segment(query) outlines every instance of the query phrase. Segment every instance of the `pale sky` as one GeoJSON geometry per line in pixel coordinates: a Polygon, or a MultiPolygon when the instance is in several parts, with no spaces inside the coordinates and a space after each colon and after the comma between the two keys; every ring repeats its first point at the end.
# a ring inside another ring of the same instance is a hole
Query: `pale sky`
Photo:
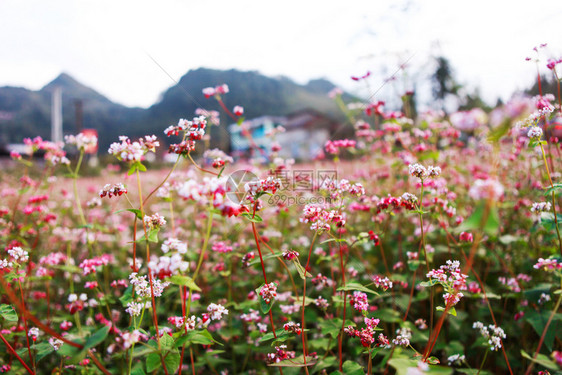
{"type": "MultiPolygon", "coordinates": [[[[153,57],[175,81],[190,69],[201,67],[224,69],[257,70],[266,75],[284,75],[300,83],[323,76],[347,90],[359,93],[364,89],[348,78],[372,70],[371,91],[375,90],[402,63],[411,57],[405,80],[415,76],[423,78],[430,74],[428,62],[432,55],[443,54],[452,62],[458,81],[472,87],[479,87],[485,99],[493,103],[498,96],[507,99],[513,90],[528,87],[535,78],[536,66],[523,60],[532,54],[532,48],[541,43],[549,43],[542,57],[562,57],[562,34],[558,25],[562,17],[562,0],[513,1],[389,0],[354,1],[259,1],[205,0],[190,1],[168,0],[151,1],[1,0],[0,7],[0,86],[9,85],[38,89],[64,71],[118,103],[145,107],[154,103],[162,92],[176,83],[149,58],[153,57]]],[[[396,85],[407,86],[400,73],[396,85]]],[[[378,96],[393,94],[388,90],[378,96]]]]}

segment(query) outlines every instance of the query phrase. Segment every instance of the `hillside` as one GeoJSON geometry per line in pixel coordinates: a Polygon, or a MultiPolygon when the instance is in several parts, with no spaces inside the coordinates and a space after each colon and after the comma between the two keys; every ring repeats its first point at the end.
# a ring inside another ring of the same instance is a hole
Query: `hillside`
{"type": "MultiPolygon", "coordinates": [[[[245,117],[252,118],[267,114],[274,115],[285,115],[306,108],[313,108],[337,119],[341,119],[341,115],[337,107],[326,95],[335,85],[324,79],[311,80],[307,85],[300,85],[285,77],[275,78],[265,76],[255,71],[219,70],[200,68],[187,72],[178,82],[163,93],[157,103],[147,108],[131,108],[115,103],[96,91],[82,84],[67,74],[63,73],[39,90],[34,91],[19,87],[0,87],[0,143],[18,143],[25,137],[41,136],[47,139],[50,137],[50,112],[51,94],[55,86],[61,87],[63,94],[63,128],[65,134],[76,133],[75,100],[81,100],[83,104],[83,127],[97,129],[100,135],[100,148],[104,149],[121,134],[127,134],[133,137],[149,133],[160,135],[162,129],[182,118],[192,118],[197,107],[212,110],[219,110],[219,106],[214,99],[205,99],[201,91],[205,87],[228,83],[231,92],[224,96],[224,101],[229,109],[239,104],[245,108],[245,117]]],[[[228,143],[228,133],[213,127],[212,134],[215,145],[225,147],[228,143]]],[[[231,121],[222,114],[221,123],[225,124],[231,121]]]]}

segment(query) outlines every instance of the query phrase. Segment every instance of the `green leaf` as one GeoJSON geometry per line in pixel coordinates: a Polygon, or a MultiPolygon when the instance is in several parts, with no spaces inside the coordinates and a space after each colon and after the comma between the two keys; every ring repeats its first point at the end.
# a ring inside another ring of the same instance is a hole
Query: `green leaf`
{"type": "Polygon", "coordinates": [[[129,285],[122,296],[119,299],[123,306],[126,307],[128,303],[133,301],[132,294],[132,290],[133,286],[131,285],[129,285]]]}
{"type": "Polygon", "coordinates": [[[185,343],[187,347],[192,344],[207,345],[211,345],[215,343],[222,345],[213,339],[212,335],[205,329],[201,331],[189,331],[186,335],[182,336],[176,340],[175,345],[176,347],[180,347],[185,343]]]}
{"type": "Polygon", "coordinates": [[[95,332],[93,335],[88,338],[84,347],[86,349],[92,348],[103,342],[106,338],[108,334],[111,327],[111,326],[108,325],[103,327],[95,332]]]}
{"type": "Polygon", "coordinates": [[[141,162],[137,161],[133,163],[128,172],[128,175],[130,175],[134,174],[138,170],[142,172],[148,171],[147,170],[146,168],[141,162]]]}
{"type": "Polygon", "coordinates": [[[338,318],[333,318],[335,319],[326,320],[322,320],[319,325],[321,329],[322,334],[327,335],[325,334],[329,335],[334,339],[336,339],[339,334],[342,327],[342,319],[338,318]]]}
{"type": "Polygon", "coordinates": [[[380,294],[356,282],[350,282],[346,284],[346,286],[338,288],[337,291],[361,291],[361,292],[373,294],[378,296],[380,294]]]}
{"type": "MultiPolygon", "coordinates": [[[[550,315],[551,311],[544,311],[540,312],[532,311],[525,315],[525,319],[533,328],[539,337],[541,336],[543,332],[550,315]]],[[[562,332],[562,313],[558,313],[553,316],[553,318],[544,337],[544,343],[550,351],[552,351],[554,340],[556,336],[556,332],[562,332]]]]}
{"type": "Polygon", "coordinates": [[[201,289],[199,288],[191,277],[182,275],[174,275],[167,280],[171,282],[171,283],[182,286],[187,286],[189,289],[201,292],[201,289]]]}
{"type": "Polygon", "coordinates": [[[38,344],[32,346],[32,347],[36,352],[36,360],[37,362],[41,360],[43,358],[50,354],[54,351],[54,348],[47,342],[43,342],[38,344]]]}
{"type": "MultiPolygon", "coordinates": [[[[275,258],[282,256],[283,252],[275,252],[275,253],[264,256],[262,256],[263,261],[264,260],[268,259],[275,258]]],[[[261,261],[258,256],[258,258],[249,263],[250,265],[254,265],[260,263],[261,263],[261,261]]]]}
{"type": "Polygon", "coordinates": [[[138,209],[123,209],[121,210],[115,211],[114,214],[115,214],[127,211],[134,213],[139,220],[143,220],[142,214],[140,210],[138,209]]]}
{"type": "Polygon", "coordinates": [[[3,304],[1,305],[0,306],[0,316],[7,321],[13,322],[18,320],[18,317],[16,312],[11,305],[3,304]]]}
{"type": "Polygon", "coordinates": [[[313,366],[316,364],[316,360],[311,356],[307,356],[307,360],[305,365],[304,363],[304,359],[302,355],[301,355],[297,357],[296,358],[284,360],[276,363],[268,364],[268,366],[273,367],[306,367],[313,366]]]}
{"type": "Polygon", "coordinates": [[[170,353],[165,357],[164,361],[166,368],[170,374],[175,374],[180,365],[180,354],[178,353],[170,353]]]}
{"type": "Polygon", "coordinates": [[[161,362],[160,355],[156,353],[152,353],[147,356],[146,361],[146,371],[149,373],[153,372],[161,366],[161,362]]]}
{"type": "Polygon", "coordinates": [[[174,344],[174,339],[168,334],[163,334],[160,339],[160,346],[162,351],[165,352],[171,350],[175,347],[174,344]]]}
{"type": "Polygon", "coordinates": [[[561,192],[562,190],[562,183],[556,183],[552,186],[547,188],[544,194],[544,196],[551,196],[553,191],[554,192],[556,196],[560,190],[561,192]]]}
{"type": "Polygon", "coordinates": [[[294,257],[293,262],[301,279],[306,280],[306,277],[313,277],[311,276],[313,275],[306,271],[306,269],[301,265],[299,260],[297,259],[299,258],[295,258],[294,257]]]}
{"type": "Polygon", "coordinates": [[[250,221],[256,223],[262,222],[264,220],[257,214],[254,215],[247,212],[245,212],[240,215],[246,218],[250,221]]]}
{"type": "Polygon", "coordinates": [[[528,354],[523,350],[521,350],[521,355],[525,358],[546,368],[552,370],[558,370],[558,366],[549,358],[545,355],[539,353],[535,359],[534,359],[528,354]]]}
{"type": "Polygon", "coordinates": [[[458,231],[477,230],[481,229],[489,235],[496,235],[499,228],[499,218],[497,208],[495,205],[487,208],[487,203],[484,201],[480,202],[475,210],[470,217],[463,222],[458,228],[458,231]]]}
{"type": "Polygon", "coordinates": [[[148,240],[149,242],[158,243],[158,234],[160,229],[158,228],[153,228],[155,229],[151,229],[148,234],[148,240]]]}
{"type": "MultiPolygon", "coordinates": [[[[456,309],[453,307],[452,307],[446,312],[449,314],[455,316],[457,316],[456,309]]],[[[445,311],[445,307],[441,306],[437,306],[436,309],[438,311],[445,311]]]]}
{"type": "Polygon", "coordinates": [[[357,363],[358,362],[350,361],[348,360],[343,363],[343,370],[346,375],[364,375],[365,373],[362,366],[357,363]]]}

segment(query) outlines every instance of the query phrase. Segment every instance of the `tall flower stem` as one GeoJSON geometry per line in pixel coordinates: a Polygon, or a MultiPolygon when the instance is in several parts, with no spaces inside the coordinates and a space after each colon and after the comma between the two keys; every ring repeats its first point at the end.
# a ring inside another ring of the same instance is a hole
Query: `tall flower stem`
{"type": "MultiPolygon", "coordinates": [[[[257,229],[255,223],[252,221],[251,223],[254,237],[260,260],[265,284],[268,284],[266,272],[262,254],[261,249],[258,238],[257,229]]],[[[272,331],[274,338],[277,338],[275,327],[273,320],[272,309],[269,309],[269,313],[270,323],[272,331]]],[[[281,367],[279,367],[279,371],[281,375],[283,375],[283,372],[281,367]]],[[[305,368],[308,374],[308,370],[305,366],[305,368]]],[[[254,215],[255,213],[255,206],[254,208],[254,215]]]]}
{"type": "Polygon", "coordinates": [[[303,281],[302,308],[301,306],[301,320],[302,334],[303,356],[305,368],[306,373],[309,374],[307,365],[306,360],[308,353],[306,342],[306,336],[305,327],[306,329],[305,314],[306,290],[307,278],[306,273],[308,272],[311,256],[312,250],[315,242],[317,238],[318,233],[319,232],[315,231],[314,236],[309,249],[308,257],[305,269],[303,281]]]}
{"type": "MultiPolygon", "coordinates": [[[[556,203],[555,192],[553,188],[551,194],[552,204],[552,208],[554,217],[554,221],[557,235],[559,244],[559,250],[562,256],[562,239],[559,228],[557,215],[556,208],[556,203]]],[[[540,146],[547,174],[551,187],[554,188],[554,186],[546,158],[546,155],[542,143],[540,146]]]]}
{"type": "Polygon", "coordinates": [[[0,340],[4,343],[7,348],[9,352],[11,352],[22,365],[28,372],[29,374],[34,375],[35,373],[25,362],[17,353],[1,333],[0,334],[0,340]]]}
{"type": "MultiPolygon", "coordinates": [[[[425,238],[423,218],[423,204],[424,186],[424,182],[421,178],[421,190],[420,197],[418,205],[418,210],[420,223],[421,235],[421,245],[423,252],[426,265],[427,274],[430,270],[429,261],[427,255],[425,243],[425,238]]],[[[434,291],[432,287],[430,290],[430,325],[429,323],[430,330],[429,334],[431,338],[432,333],[434,316],[434,291]]]]}
{"type": "MultiPolygon", "coordinates": [[[[161,350],[160,338],[159,331],[157,314],[154,294],[153,281],[152,273],[149,265],[150,259],[150,248],[148,240],[148,232],[146,224],[143,219],[143,227],[146,245],[146,262],[148,270],[148,275],[151,294],[151,299],[152,313],[153,322],[156,334],[156,339],[158,346],[158,350],[161,350]]],[[[136,173],[137,181],[139,198],[141,215],[144,219],[145,214],[144,207],[144,203],[142,195],[142,188],[139,170],[137,168],[136,173]]],[[[166,375],[168,375],[168,372],[164,362],[164,357],[160,355],[162,366],[166,375]]]]}

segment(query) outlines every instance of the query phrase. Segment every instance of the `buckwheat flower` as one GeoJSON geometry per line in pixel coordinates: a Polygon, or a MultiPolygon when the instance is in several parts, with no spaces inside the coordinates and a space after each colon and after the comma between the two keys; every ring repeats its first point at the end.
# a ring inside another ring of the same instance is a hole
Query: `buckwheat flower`
{"type": "Polygon", "coordinates": [[[212,320],[219,320],[221,319],[223,315],[228,315],[228,310],[223,306],[219,304],[212,303],[207,307],[207,311],[209,314],[209,318],[212,320]]]}
{"type": "Polygon", "coordinates": [[[329,306],[328,301],[322,297],[321,296],[317,298],[312,302],[316,305],[316,306],[323,310],[327,309],[329,306]]]}
{"type": "Polygon", "coordinates": [[[216,92],[215,88],[212,87],[202,88],[202,92],[207,99],[216,94],[216,92]]]}
{"type": "Polygon", "coordinates": [[[32,338],[33,341],[36,341],[38,336],[40,335],[40,332],[38,328],[34,327],[28,330],[28,336],[32,338]]]}
{"type": "Polygon", "coordinates": [[[83,149],[87,151],[95,150],[97,146],[98,140],[97,136],[93,135],[87,135],[83,133],[79,133],[79,134],[75,136],[73,135],[69,135],[65,136],[65,143],[71,145],[75,145],[79,150],[83,149]]]}
{"type": "Polygon", "coordinates": [[[412,336],[412,331],[407,328],[401,328],[396,331],[397,335],[395,339],[392,340],[393,345],[398,346],[402,346],[406,347],[410,345],[410,340],[412,336]]]}
{"type": "Polygon", "coordinates": [[[162,252],[166,254],[167,253],[171,251],[175,251],[181,254],[183,254],[187,253],[187,244],[183,242],[176,238],[170,238],[166,240],[165,240],[161,247],[162,252]]]}
{"type": "Polygon", "coordinates": [[[482,336],[488,339],[488,343],[490,347],[490,350],[495,351],[501,349],[501,340],[506,338],[505,332],[501,328],[494,325],[490,325],[487,327],[481,322],[478,321],[473,324],[473,328],[479,330],[482,336]]]}
{"type": "Polygon", "coordinates": [[[406,192],[401,197],[402,202],[407,202],[413,204],[415,204],[418,200],[418,198],[413,194],[406,192]]]}
{"type": "Polygon", "coordinates": [[[301,324],[290,321],[292,322],[285,323],[283,327],[285,331],[293,333],[295,333],[299,336],[302,332],[302,328],[301,330],[300,325],[301,324]]]}
{"type": "Polygon", "coordinates": [[[429,166],[427,169],[428,171],[429,177],[433,178],[438,177],[441,173],[441,168],[437,166],[438,167],[433,166],[429,166]]]}
{"type": "Polygon", "coordinates": [[[166,224],[166,220],[160,215],[156,212],[155,214],[151,216],[145,215],[143,220],[145,225],[146,225],[147,229],[151,230],[152,229],[156,229],[166,224]]]}
{"type": "Polygon", "coordinates": [[[282,254],[283,258],[289,261],[298,258],[299,254],[297,251],[293,250],[284,250],[282,254]]]}
{"type": "Polygon", "coordinates": [[[530,128],[527,134],[527,136],[531,139],[540,139],[542,136],[543,132],[541,128],[537,126],[534,126],[530,128]]]}
{"type": "Polygon", "coordinates": [[[142,309],[144,305],[143,303],[131,302],[130,301],[127,305],[127,309],[125,311],[131,316],[139,316],[141,313],[142,309]]]}
{"type": "Polygon", "coordinates": [[[372,277],[372,280],[374,284],[377,288],[381,288],[385,291],[388,289],[393,287],[393,283],[387,278],[389,277],[384,277],[377,275],[376,275],[372,277]]]}
{"type": "Polygon", "coordinates": [[[121,183],[117,183],[115,184],[107,184],[100,190],[99,194],[100,198],[104,198],[106,195],[109,199],[113,196],[120,196],[123,194],[127,194],[127,190],[123,184],[121,183]]]}
{"type": "Polygon", "coordinates": [[[473,237],[472,233],[468,232],[461,232],[459,236],[459,241],[462,242],[472,243],[473,241],[473,237]]]}
{"type": "Polygon", "coordinates": [[[414,324],[419,328],[417,329],[424,330],[428,328],[428,326],[426,320],[420,318],[416,320],[414,324]]]}
{"type": "Polygon", "coordinates": [[[20,247],[14,247],[11,249],[7,250],[8,255],[9,254],[13,261],[15,261],[19,263],[23,263],[29,260],[28,252],[24,250],[20,247]]]}
{"type": "Polygon", "coordinates": [[[238,105],[233,108],[233,113],[237,116],[242,116],[244,112],[244,108],[238,105]]]}
{"type": "Polygon", "coordinates": [[[354,291],[353,295],[351,296],[350,297],[350,305],[354,307],[357,311],[364,312],[362,311],[367,311],[369,307],[367,296],[364,292],[354,291]]]}
{"type": "Polygon", "coordinates": [[[540,297],[538,301],[539,304],[541,305],[545,303],[550,301],[551,299],[550,295],[549,294],[541,293],[540,297]]]}
{"type": "Polygon", "coordinates": [[[457,354],[455,354],[448,357],[447,360],[449,366],[457,365],[461,365],[465,360],[465,355],[457,354]]]}
{"type": "Polygon", "coordinates": [[[558,262],[558,260],[554,258],[545,259],[541,258],[539,258],[537,262],[533,267],[533,268],[537,269],[541,269],[544,271],[562,270],[562,263],[558,262]]]}
{"type": "Polygon", "coordinates": [[[53,348],[57,352],[64,343],[63,341],[54,337],[52,337],[48,339],[49,343],[53,348]]]}
{"type": "Polygon", "coordinates": [[[266,284],[262,287],[259,293],[259,294],[268,305],[271,302],[276,299],[277,295],[277,284],[273,283],[266,284]]]}
{"type": "Polygon", "coordinates": [[[551,203],[549,202],[534,202],[531,207],[530,211],[535,213],[546,212],[551,210],[551,203]]]}
{"type": "Polygon", "coordinates": [[[414,163],[416,164],[410,164],[409,167],[409,174],[414,177],[416,177],[420,179],[424,179],[428,177],[429,176],[429,172],[428,171],[425,167],[418,163],[414,163]]]}
{"type": "Polygon", "coordinates": [[[137,343],[140,339],[141,334],[139,330],[135,330],[131,332],[126,332],[122,334],[121,338],[123,339],[123,347],[126,349],[131,348],[133,344],[137,343]]]}

